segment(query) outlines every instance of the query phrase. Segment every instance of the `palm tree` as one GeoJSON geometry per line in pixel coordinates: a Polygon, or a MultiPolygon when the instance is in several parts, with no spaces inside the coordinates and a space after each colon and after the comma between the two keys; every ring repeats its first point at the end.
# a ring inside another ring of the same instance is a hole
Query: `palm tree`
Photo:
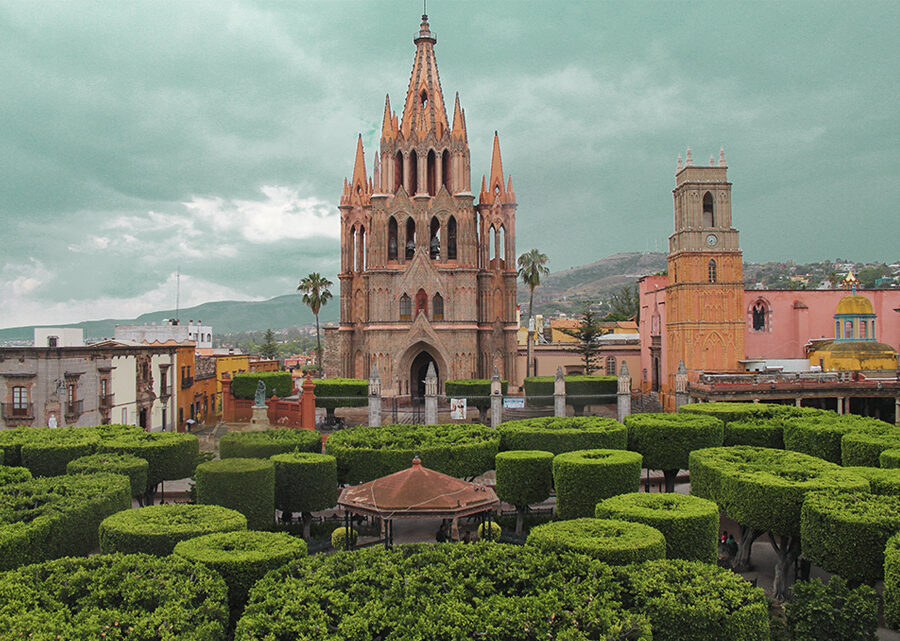
{"type": "Polygon", "coordinates": [[[334,284],[316,272],[312,272],[301,280],[297,289],[305,292],[302,297],[302,302],[308,306],[314,315],[316,320],[317,356],[317,365],[320,376],[322,371],[322,354],[320,337],[319,314],[321,307],[325,305],[332,295],[328,288],[334,284]]]}
{"type": "MultiPolygon", "coordinates": [[[[548,268],[544,265],[549,261],[547,255],[542,253],[537,249],[532,249],[518,257],[518,275],[524,284],[528,285],[530,291],[528,317],[530,327],[530,321],[532,317],[534,290],[540,283],[541,277],[550,273],[548,268]]],[[[532,336],[530,331],[528,331],[528,352],[526,366],[526,376],[531,376],[531,346],[532,336]]]]}

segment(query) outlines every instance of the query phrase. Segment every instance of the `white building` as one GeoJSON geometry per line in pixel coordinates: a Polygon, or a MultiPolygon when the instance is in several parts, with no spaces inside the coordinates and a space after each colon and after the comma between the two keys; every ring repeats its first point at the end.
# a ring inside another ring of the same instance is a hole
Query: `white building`
{"type": "Polygon", "coordinates": [[[192,341],[196,343],[196,347],[201,349],[212,348],[212,327],[203,325],[199,319],[195,325],[194,320],[189,320],[187,325],[180,324],[178,320],[171,320],[163,324],[139,325],[116,325],[115,330],[115,340],[146,344],[163,343],[170,341],[181,343],[192,341]]]}

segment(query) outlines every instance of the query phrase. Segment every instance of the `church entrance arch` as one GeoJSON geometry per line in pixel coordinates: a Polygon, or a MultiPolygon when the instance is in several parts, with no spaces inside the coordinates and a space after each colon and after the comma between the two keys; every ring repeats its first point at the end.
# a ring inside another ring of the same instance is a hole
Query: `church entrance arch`
{"type": "Polygon", "coordinates": [[[416,400],[420,400],[424,399],[425,393],[425,380],[428,371],[429,365],[433,364],[436,376],[439,378],[439,370],[438,365],[434,358],[426,351],[421,351],[413,360],[410,373],[410,393],[416,400]]]}

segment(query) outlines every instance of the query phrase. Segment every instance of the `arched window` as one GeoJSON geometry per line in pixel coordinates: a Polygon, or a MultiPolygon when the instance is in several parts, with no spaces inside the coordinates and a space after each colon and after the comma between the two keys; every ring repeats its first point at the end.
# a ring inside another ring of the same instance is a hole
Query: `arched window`
{"type": "Polygon", "coordinates": [[[763,301],[757,301],[752,309],[752,327],[754,331],[766,331],[766,319],[767,311],[763,301]]]}
{"type": "Polygon", "coordinates": [[[427,108],[428,100],[428,98],[427,91],[423,89],[420,95],[420,103],[423,110],[427,108]]]}
{"type": "Polygon", "coordinates": [[[844,339],[851,339],[855,338],[854,333],[853,324],[853,320],[845,320],[844,327],[844,339]]]}
{"type": "Polygon", "coordinates": [[[365,271],[366,267],[366,245],[365,228],[360,225],[359,232],[359,249],[358,266],[357,271],[365,271]]]}
{"type": "Polygon", "coordinates": [[[403,294],[400,299],[399,304],[399,317],[401,321],[407,321],[411,320],[411,299],[407,294],[403,294]]]}
{"type": "Polygon", "coordinates": [[[447,230],[447,260],[457,260],[457,223],[455,217],[451,215],[448,221],[447,230]]]}
{"type": "Polygon", "coordinates": [[[414,195],[418,193],[418,159],[416,151],[412,150],[409,155],[409,177],[408,192],[410,195],[414,195]]]}
{"type": "Polygon", "coordinates": [[[440,321],[444,319],[444,302],[442,296],[437,292],[432,299],[432,317],[433,321],[440,321]]]}
{"type": "Polygon", "coordinates": [[[717,283],[717,268],[715,260],[710,260],[708,264],[708,273],[709,283],[717,283]]]}
{"type": "Polygon", "coordinates": [[[407,219],[406,230],[405,256],[406,260],[411,260],[414,255],[416,247],[416,234],[415,223],[412,217],[407,219]]]}
{"type": "Polygon", "coordinates": [[[448,150],[444,150],[442,157],[442,185],[446,187],[449,192],[452,193],[451,174],[451,158],[448,150]]]}
{"type": "Polygon", "coordinates": [[[426,161],[426,173],[427,191],[430,196],[434,196],[436,193],[437,174],[436,157],[434,150],[429,150],[426,161]]]}
{"type": "Polygon", "coordinates": [[[613,355],[606,358],[606,376],[616,376],[616,359],[613,355]]]}
{"type": "Polygon", "coordinates": [[[441,249],[440,230],[440,223],[437,217],[432,217],[430,225],[429,244],[429,255],[432,260],[436,260],[440,258],[441,249]]]}
{"type": "Polygon", "coordinates": [[[860,339],[868,339],[868,322],[863,319],[860,323],[860,339]]]}
{"type": "Polygon", "coordinates": [[[505,266],[506,256],[506,237],[505,226],[501,224],[499,231],[499,240],[497,256],[499,258],[501,266],[505,266]]]}
{"type": "Polygon", "coordinates": [[[495,253],[495,229],[492,225],[489,230],[488,239],[488,257],[490,262],[496,258],[495,253]]]}
{"type": "Polygon", "coordinates": [[[394,194],[398,191],[403,183],[403,155],[401,151],[397,151],[394,161],[394,194]]]}
{"type": "Polygon", "coordinates": [[[350,244],[349,248],[350,252],[348,263],[348,271],[354,271],[356,268],[357,244],[357,230],[355,226],[352,226],[350,233],[350,244]]]}
{"type": "Polygon", "coordinates": [[[712,195],[710,192],[706,192],[703,198],[703,208],[702,227],[715,227],[714,204],[714,200],[712,195]]]}
{"type": "Polygon", "coordinates": [[[427,295],[424,289],[420,289],[417,293],[415,298],[416,316],[420,314],[427,314],[427,306],[428,300],[427,295]]]}
{"type": "Polygon", "coordinates": [[[388,260],[397,260],[398,256],[398,226],[396,220],[392,215],[388,222],[388,260]]]}

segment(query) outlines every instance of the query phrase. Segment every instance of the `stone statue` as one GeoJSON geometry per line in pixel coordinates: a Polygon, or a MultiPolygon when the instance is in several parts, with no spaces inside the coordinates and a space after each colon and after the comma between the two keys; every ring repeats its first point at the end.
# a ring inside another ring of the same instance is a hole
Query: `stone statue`
{"type": "Polygon", "coordinates": [[[257,386],[254,399],[254,406],[265,406],[266,387],[265,383],[261,380],[259,380],[257,386]]]}

